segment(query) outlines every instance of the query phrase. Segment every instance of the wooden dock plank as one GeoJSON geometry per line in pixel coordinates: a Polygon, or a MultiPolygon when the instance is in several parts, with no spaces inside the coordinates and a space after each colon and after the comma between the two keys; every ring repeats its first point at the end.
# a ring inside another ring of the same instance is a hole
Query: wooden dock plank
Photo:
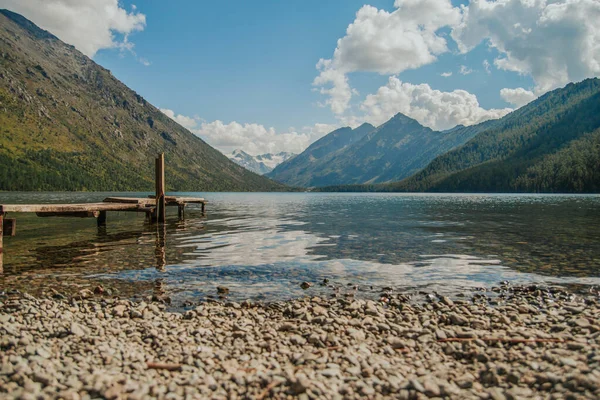
{"type": "MultiPolygon", "coordinates": [[[[156,206],[156,200],[153,196],[146,198],[140,198],[118,197],[109,197],[103,200],[104,202],[119,203],[128,203],[139,204],[147,206],[156,206]]],[[[172,196],[165,196],[165,198],[167,205],[177,205],[183,203],[192,204],[196,204],[209,203],[203,198],[181,197],[172,196]]]]}
{"type": "Polygon", "coordinates": [[[71,211],[67,212],[38,212],[35,214],[39,217],[67,217],[88,218],[98,218],[100,211],[78,211],[76,212],[71,211]]]}
{"type": "MultiPolygon", "coordinates": [[[[69,204],[4,204],[0,206],[2,212],[7,213],[11,212],[16,213],[69,213],[101,211],[144,211],[145,208],[156,206],[156,201],[152,199],[118,198],[107,198],[105,202],[95,203],[69,204]],[[120,199],[124,201],[117,201],[120,199]]],[[[176,198],[168,199],[167,205],[194,204],[205,204],[208,202],[201,198],[183,198],[176,198]]]]}
{"type": "MultiPolygon", "coordinates": [[[[169,196],[165,196],[165,201],[166,199],[167,204],[179,204],[183,203],[192,204],[206,204],[209,202],[203,198],[185,197],[169,196]]],[[[156,196],[153,195],[149,196],[149,200],[155,201],[155,197],[156,196]]]]}
{"type": "Polygon", "coordinates": [[[203,198],[180,197],[175,197],[171,199],[167,196],[167,203],[170,204],[206,204],[209,202],[203,198]]]}
{"type": "Polygon", "coordinates": [[[147,205],[155,205],[155,199],[140,198],[118,197],[108,197],[103,200],[103,202],[114,203],[129,203],[147,205]]]}
{"type": "Polygon", "coordinates": [[[7,213],[13,212],[26,213],[62,213],[77,212],[100,211],[134,211],[139,208],[139,204],[125,203],[106,203],[101,203],[69,204],[33,204],[29,205],[25,204],[4,204],[1,206],[2,212],[7,213]]]}

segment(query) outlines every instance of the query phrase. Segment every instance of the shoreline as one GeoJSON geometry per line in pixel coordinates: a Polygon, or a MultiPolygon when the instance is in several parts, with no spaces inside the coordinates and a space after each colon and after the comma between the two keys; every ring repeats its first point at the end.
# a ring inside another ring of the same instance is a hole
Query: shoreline
{"type": "Polygon", "coordinates": [[[387,293],[378,301],[343,298],[308,298],[270,303],[207,302],[185,312],[169,312],[163,303],[136,302],[100,297],[61,300],[18,293],[0,295],[0,396],[8,398],[89,399],[202,398],[398,398],[403,399],[434,398],[501,399],[532,398],[600,398],[600,312],[598,293],[575,294],[561,288],[532,286],[498,286],[492,306],[485,293],[466,293],[461,301],[431,294],[417,301],[401,293],[387,293]]]}

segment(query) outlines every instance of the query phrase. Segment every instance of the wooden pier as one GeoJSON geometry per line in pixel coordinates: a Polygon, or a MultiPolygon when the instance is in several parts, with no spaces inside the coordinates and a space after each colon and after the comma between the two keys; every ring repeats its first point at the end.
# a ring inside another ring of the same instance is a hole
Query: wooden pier
{"type": "Polygon", "coordinates": [[[182,221],[185,217],[185,207],[189,204],[200,204],[203,215],[208,202],[202,198],[180,197],[165,195],[164,162],[164,154],[160,154],[155,160],[156,174],[156,195],[145,198],[121,197],[108,197],[101,202],[93,203],[69,204],[0,204],[0,274],[3,270],[3,236],[16,236],[16,219],[5,217],[10,213],[34,213],[40,217],[64,217],[87,218],[96,218],[98,228],[107,225],[107,212],[143,212],[150,221],[163,224],[166,220],[166,206],[178,207],[178,218],[182,221]]]}

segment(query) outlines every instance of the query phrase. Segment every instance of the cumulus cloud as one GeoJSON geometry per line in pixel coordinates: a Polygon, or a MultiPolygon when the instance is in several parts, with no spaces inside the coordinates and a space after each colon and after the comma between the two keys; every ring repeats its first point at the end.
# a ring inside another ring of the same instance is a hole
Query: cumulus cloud
{"type": "Polygon", "coordinates": [[[200,122],[199,118],[184,116],[186,115],[176,114],[172,109],[164,109],[162,108],[159,110],[179,124],[189,130],[196,128],[200,122]]]}
{"type": "Polygon", "coordinates": [[[452,36],[456,41],[461,52],[466,53],[483,41],[499,51],[501,55],[493,62],[497,68],[532,76],[536,84],[534,92],[538,95],[573,81],[577,81],[600,74],[600,25],[600,0],[498,0],[494,1],[482,0],[473,0],[464,8],[461,23],[453,29],[452,36]]]}
{"type": "Polygon", "coordinates": [[[208,143],[224,152],[229,153],[236,149],[241,149],[252,155],[284,151],[300,153],[316,140],[333,129],[325,124],[319,124],[312,128],[305,128],[300,132],[293,131],[283,132],[278,132],[272,127],[268,128],[261,124],[249,123],[242,124],[235,121],[228,123],[217,120],[209,123],[203,123],[194,132],[208,143]]]}
{"type": "Polygon", "coordinates": [[[508,88],[503,88],[500,92],[500,96],[507,102],[513,105],[518,108],[529,103],[538,97],[531,91],[521,88],[512,89],[508,88]]]}
{"type": "Polygon", "coordinates": [[[146,17],[133,6],[130,12],[120,6],[118,0],[0,0],[0,8],[5,8],[23,15],[39,26],[49,31],[65,42],[73,45],[87,56],[92,57],[101,49],[114,48],[119,48],[123,50],[132,50],[134,45],[128,39],[128,35],[136,31],[142,31],[146,24],[146,17]]]}
{"type": "Polygon", "coordinates": [[[356,71],[368,71],[383,74],[397,74],[408,69],[413,69],[434,62],[438,55],[448,51],[446,38],[437,31],[442,27],[460,22],[460,10],[452,6],[450,0],[396,0],[394,4],[396,10],[388,12],[365,4],[357,13],[355,20],[348,26],[345,36],[338,40],[332,59],[321,59],[317,65],[319,74],[312,84],[320,88],[322,93],[330,96],[326,103],[337,114],[342,114],[348,107],[353,93],[348,82],[347,74],[356,71]]]}
{"type": "Polygon", "coordinates": [[[491,119],[499,118],[509,113],[513,109],[491,109],[487,110],[481,107],[475,95],[463,90],[455,90],[451,92],[444,92],[432,89],[428,84],[413,84],[404,82],[392,75],[386,85],[379,88],[376,93],[368,95],[361,105],[361,109],[364,113],[364,119],[375,125],[381,124],[397,113],[400,112],[435,130],[445,130],[460,124],[465,125],[471,125],[491,119]]]}
{"type": "Polygon", "coordinates": [[[472,69],[464,65],[461,65],[459,71],[460,74],[463,75],[468,75],[472,73],[473,71],[472,69]]]}
{"type": "Polygon", "coordinates": [[[439,74],[443,77],[450,77],[454,74],[451,72],[446,72],[439,74]]]}
{"type": "Polygon", "coordinates": [[[320,72],[313,82],[313,85],[319,87],[318,91],[322,94],[327,95],[328,97],[324,104],[330,106],[332,110],[335,114],[341,114],[347,109],[353,93],[353,91],[349,84],[347,76],[342,72],[332,67],[332,60],[321,60],[317,63],[317,68],[320,72]],[[332,85],[328,88],[324,87],[330,83],[332,85]]]}
{"type": "Polygon", "coordinates": [[[318,123],[312,126],[305,127],[298,131],[291,129],[285,132],[279,132],[273,127],[268,128],[263,125],[254,123],[239,123],[235,121],[227,123],[218,120],[210,122],[203,122],[200,118],[176,114],[172,109],[160,109],[163,113],[201,138],[227,155],[236,149],[241,149],[250,154],[255,155],[267,153],[274,153],[285,151],[299,153],[305,149],[313,142],[328,133],[339,127],[335,125],[318,123]]]}

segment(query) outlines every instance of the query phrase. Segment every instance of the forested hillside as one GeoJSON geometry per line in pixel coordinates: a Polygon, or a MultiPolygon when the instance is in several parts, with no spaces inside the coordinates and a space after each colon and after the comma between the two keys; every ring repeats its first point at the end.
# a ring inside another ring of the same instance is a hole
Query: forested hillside
{"type": "Polygon", "coordinates": [[[492,127],[479,134],[463,146],[434,159],[425,169],[408,179],[390,186],[386,190],[419,191],[509,192],[598,192],[600,187],[598,133],[600,126],[600,79],[589,79],[551,92],[501,119],[492,127]]]}
{"type": "Polygon", "coordinates": [[[262,190],[283,190],[282,185],[248,171],[232,162],[228,158],[176,123],[114,77],[111,72],[98,65],[73,47],[62,42],[50,33],[39,28],[23,17],[6,10],[0,10],[0,190],[152,190],[154,178],[154,159],[157,153],[164,152],[166,156],[166,181],[169,190],[207,191],[228,190],[239,191],[262,190]]]}

